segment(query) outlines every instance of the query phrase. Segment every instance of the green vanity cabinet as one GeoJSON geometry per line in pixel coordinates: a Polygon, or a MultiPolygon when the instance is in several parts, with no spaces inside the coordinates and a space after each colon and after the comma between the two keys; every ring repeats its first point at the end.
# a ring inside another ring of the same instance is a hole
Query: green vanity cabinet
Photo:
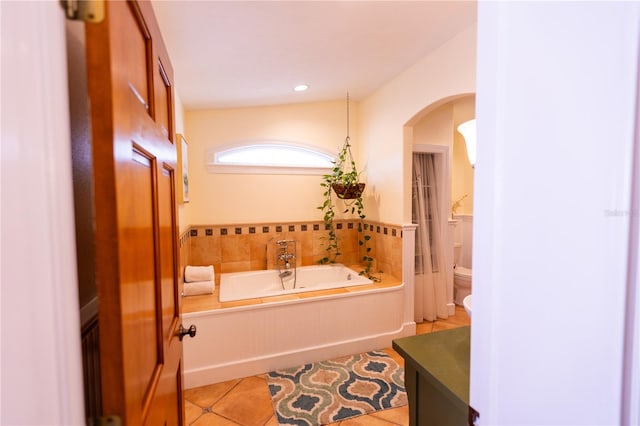
{"type": "Polygon", "coordinates": [[[393,340],[393,348],[405,359],[405,386],[408,394],[410,415],[410,426],[460,426],[468,424],[469,408],[469,370],[470,348],[470,326],[397,339],[393,340]]]}

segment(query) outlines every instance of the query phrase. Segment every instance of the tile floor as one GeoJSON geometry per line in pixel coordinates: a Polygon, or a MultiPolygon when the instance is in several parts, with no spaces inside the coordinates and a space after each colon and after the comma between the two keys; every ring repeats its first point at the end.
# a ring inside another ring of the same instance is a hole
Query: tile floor
{"type": "MultiPolygon", "coordinates": [[[[186,425],[199,426],[274,426],[278,425],[273,409],[270,396],[266,382],[265,375],[258,375],[185,390],[186,425]]],[[[367,415],[357,417],[332,424],[332,426],[395,426],[408,425],[409,412],[407,406],[398,408],[380,411],[367,415]]],[[[422,334],[469,325],[471,321],[462,307],[456,307],[456,314],[446,320],[439,320],[432,322],[425,322],[417,325],[417,334],[422,334]]],[[[400,365],[404,365],[402,357],[390,348],[385,349],[400,365]]]]}

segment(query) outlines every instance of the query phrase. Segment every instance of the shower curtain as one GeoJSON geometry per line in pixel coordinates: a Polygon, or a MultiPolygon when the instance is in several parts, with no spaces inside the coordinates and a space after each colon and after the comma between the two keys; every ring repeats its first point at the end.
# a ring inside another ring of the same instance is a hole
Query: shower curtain
{"type": "Polygon", "coordinates": [[[413,222],[417,224],[415,243],[415,321],[420,322],[425,320],[432,321],[438,318],[448,318],[448,313],[446,295],[446,283],[445,258],[441,221],[439,211],[438,196],[434,155],[427,153],[413,153],[413,203],[413,222]]]}

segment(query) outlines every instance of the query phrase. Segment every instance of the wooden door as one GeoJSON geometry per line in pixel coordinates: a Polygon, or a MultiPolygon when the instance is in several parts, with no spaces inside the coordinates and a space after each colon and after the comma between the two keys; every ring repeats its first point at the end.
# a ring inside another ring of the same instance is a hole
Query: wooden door
{"type": "Polygon", "coordinates": [[[106,3],[106,19],[98,24],[86,23],[87,70],[91,114],[95,211],[96,271],[99,324],[103,415],[119,415],[125,425],[183,425],[182,378],[182,344],[177,335],[180,324],[180,312],[176,195],[176,154],[173,109],[173,72],[150,3],[145,1],[111,1],[106,3]]]}

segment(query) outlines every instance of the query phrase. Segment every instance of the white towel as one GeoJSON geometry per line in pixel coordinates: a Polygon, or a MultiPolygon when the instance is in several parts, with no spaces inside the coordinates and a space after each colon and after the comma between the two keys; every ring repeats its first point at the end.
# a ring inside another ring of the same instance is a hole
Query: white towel
{"type": "Polygon", "coordinates": [[[184,278],[185,282],[191,282],[208,281],[214,279],[214,269],[212,265],[207,266],[186,266],[185,270],[185,274],[184,278]]]}
{"type": "Polygon", "coordinates": [[[183,293],[184,296],[191,296],[209,294],[213,294],[215,283],[211,280],[207,281],[201,281],[185,283],[183,293]]]}

